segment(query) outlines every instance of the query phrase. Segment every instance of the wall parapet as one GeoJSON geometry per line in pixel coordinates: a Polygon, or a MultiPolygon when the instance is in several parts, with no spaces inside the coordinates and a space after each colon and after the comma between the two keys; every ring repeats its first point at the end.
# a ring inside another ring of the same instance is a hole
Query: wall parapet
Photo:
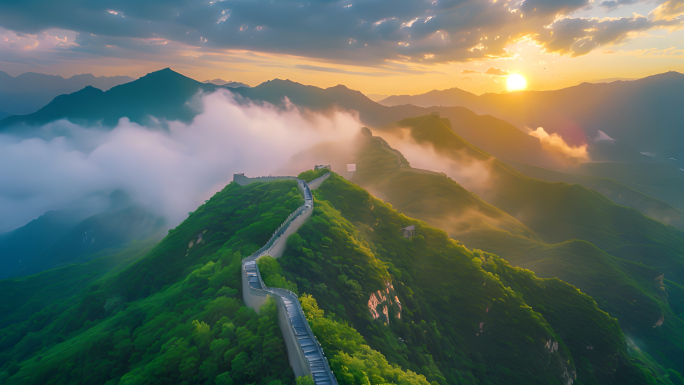
{"type": "Polygon", "coordinates": [[[293,176],[266,176],[252,177],[248,177],[241,173],[233,174],[233,181],[241,185],[241,186],[245,186],[252,183],[259,182],[269,182],[279,180],[297,180],[297,177],[293,176]]]}
{"type": "Polygon", "coordinates": [[[308,184],[308,185],[312,191],[318,188],[323,182],[324,181],[329,178],[331,174],[330,173],[326,173],[326,174],[314,180],[309,183],[308,184]]]}

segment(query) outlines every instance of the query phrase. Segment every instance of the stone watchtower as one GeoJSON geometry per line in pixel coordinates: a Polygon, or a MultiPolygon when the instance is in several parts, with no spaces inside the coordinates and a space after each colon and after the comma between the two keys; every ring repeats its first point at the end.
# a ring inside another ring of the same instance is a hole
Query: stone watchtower
{"type": "Polygon", "coordinates": [[[402,233],[403,236],[408,239],[416,235],[415,225],[411,225],[401,229],[402,233]]]}

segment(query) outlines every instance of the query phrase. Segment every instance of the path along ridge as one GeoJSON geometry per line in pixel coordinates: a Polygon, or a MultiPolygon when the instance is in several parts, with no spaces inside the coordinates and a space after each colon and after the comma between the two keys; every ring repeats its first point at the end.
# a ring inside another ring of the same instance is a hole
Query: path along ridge
{"type": "Polygon", "coordinates": [[[257,261],[261,256],[268,255],[274,258],[279,258],[285,250],[287,238],[298,230],[308,219],[311,215],[313,210],[313,201],[311,190],[316,188],[329,177],[330,172],[307,184],[304,180],[297,179],[298,186],[304,197],[305,203],[293,212],[275,232],[266,244],[256,252],[242,261],[242,276],[243,298],[246,304],[257,311],[266,301],[270,295],[277,301],[279,324],[284,337],[289,361],[297,377],[311,375],[316,385],[337,385],[337,382],[321,347],[309,326],[296,294],[285,289],[267,287],[264,283],[258,269],[257,261]]]}

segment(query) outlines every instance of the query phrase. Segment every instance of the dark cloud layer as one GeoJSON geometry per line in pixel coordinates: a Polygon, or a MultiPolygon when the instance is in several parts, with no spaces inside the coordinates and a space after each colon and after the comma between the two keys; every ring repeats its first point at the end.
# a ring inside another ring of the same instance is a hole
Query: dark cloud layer
{"type": "MultiPolygon", "coordinates": [[[[129,51],[162,52],[167,48],[164,42],[169,41],[206,49],[241,49],[264,52],[289,54],[355,64],[375,64],[387,60],[425,63],[467,61],[474,59],[512,56],[505,46],[525,37],[533,39],[551,51],[573,55],[582,55],[599,46],[623,41],[629,33],[662,27],[665,23],[643,17],[601,21],[561,17],[589,6],[589,0],[526,0],[522,1],[458,0],[315,0],[308,1],[274,0],[199,1],[195,0],[111,0],[106,2],[86,0],[5,0],[0,3],[0,26],[17,32],[34,34],[52,28],[78,32],[77,47],[68,48],[105,56],[115,46],[129,51]]],[[[610,0],[603,3],[604,7],[612,7],[635,0],[610,0]]],[[[668,26],[681,23],[680,18],[670,20],[668,26]]]]}

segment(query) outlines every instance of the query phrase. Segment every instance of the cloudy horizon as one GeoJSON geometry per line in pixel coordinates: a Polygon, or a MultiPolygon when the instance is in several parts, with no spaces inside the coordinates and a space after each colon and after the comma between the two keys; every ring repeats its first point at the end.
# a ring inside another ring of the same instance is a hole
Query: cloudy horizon
{"type": "Polygon", "coordinates": [[[446,0],[420,1],[352,0],[301,2],[238,1],[234,2],[213,1],[133,2],[119,0],[103,4],[28,1],[0,4],[0,64],[6,72],[17,74],[21,69],[72,75],[76,72],[90,72],[100,75],[127,75],[137,77],[166,63],[199,80],[218,78],[241,81],[254,85],[275,77],[283,77],[309,84],[328,86],[342,83],[366,93],[417,93],[456,86],[477,93],[500,91],[505,89],[497,73],[524,73],[533,89],[559,88],[580,82],[615,77],[642,77],[672,69],[683,71],[681,42],[684,37],[684,2],[680,0],[640,0],[595,2],[591,0],[459,1],[446,0]],[[420,85],[396,83],[398,79],[414,78],[421,79],[420,85]]]}

